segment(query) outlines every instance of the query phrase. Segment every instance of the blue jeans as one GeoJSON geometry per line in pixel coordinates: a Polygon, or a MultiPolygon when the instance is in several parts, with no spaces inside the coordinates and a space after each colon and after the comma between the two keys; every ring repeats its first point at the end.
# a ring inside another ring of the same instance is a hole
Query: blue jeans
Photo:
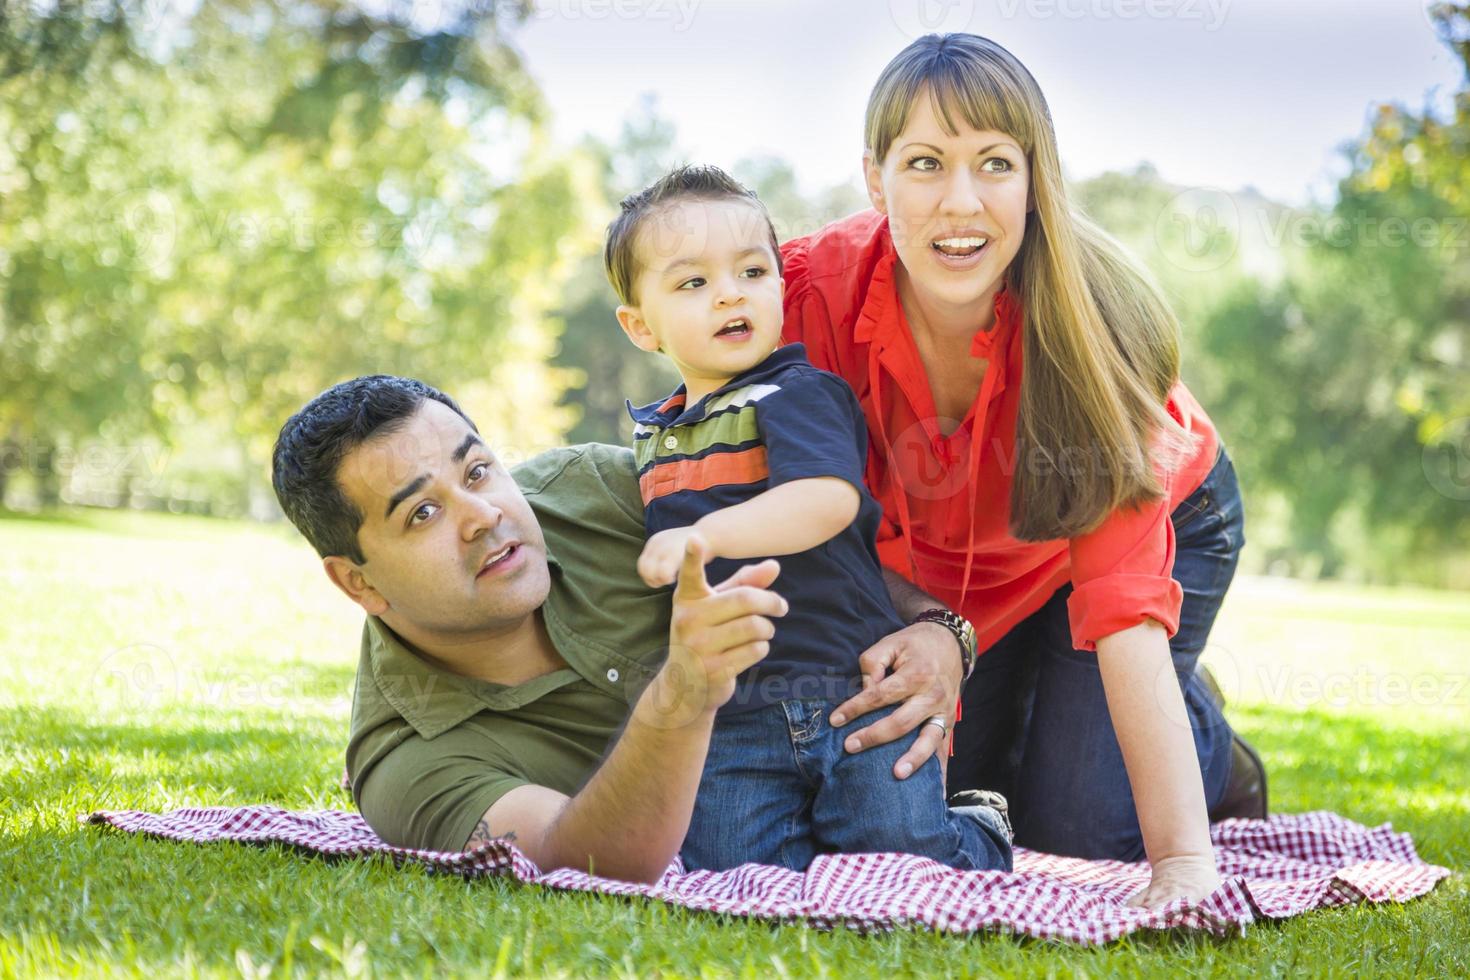
{"type": "Polygon", "coordinates": [[[917,731],[888,745],[850,754],[842,746],[848,734],[896,709],[893,705],[835,729],[827,721],[838,702],[820,699],[782,701],[762,708],[717,718],[688,833],[681,854],[688,869],[724,870],[750,861],[804,870],[816,854],[831,852],[898,852],[918,854],[964,870],[1011,869],[1010,837],[1001,817],[991,807],[946,807],[939,762],[933,757],[904,780],[898,780],[891,770],[917,736],[917,731]]]}
{"type": "MultiPolygon", "coordinates": [[[[962,718],[955,731],[955,752],[948,769],[949,789],[986,788],[1007,795],[1017,845],[1069,856],[1137,861],[1144,857],[1143,842],[1129,782],[1104,695],[1096,654],[1072,649],[1067,607],[1070,583],[981,655],[962,696],[962,718]]],[[[1220,802],[1229,781],[1233,732],[1197,677],[1196,666],[1233,575],[1244,540],[1241,496],[1232,463],[1223,448],[1207,479],[1171,513],[1176,536],[1175,578],[1183,588],[1180,628],[1169,645],[1190,720],[1208,807],[1220,802]]]]}

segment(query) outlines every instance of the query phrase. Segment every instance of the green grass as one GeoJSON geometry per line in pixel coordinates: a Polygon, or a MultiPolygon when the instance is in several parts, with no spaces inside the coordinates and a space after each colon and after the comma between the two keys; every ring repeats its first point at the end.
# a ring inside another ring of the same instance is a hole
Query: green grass
{"type": "MultiPolygon", "coordinates": [[[[646,903],[393,871],[384,861],[306,861],[281,849],[173,844],[78,826],[77,815],[93,810],[269,802],[292,808],[349,807],[351,799],[338,788],[360,619],[326,582],[306,547],[287,530],[193,519],[79,512],[55,520],[0,518],[0,974],[201,973],[477,974],[673,975],[1184,974],[1465,975],[1470,968],[1470,888],[1460,875],[1408,906],[1340,909],[1251,928],[1243,939],[1150,934],[1094,950],[1004,937],[957,938],[914,930],[871,936],[729,920],[646,903]]],[[[1232,700],[1232,720],[1260,748],[1271,771],[1274,805],[1283,811],[1323,808],[1413,833],[1424,858],[1460,869],[1470,868],[1470,687],[1470,600],[1459,594],[1351,589],[1254,580],[1233,590],[1208,655],[1232,700]]]]}

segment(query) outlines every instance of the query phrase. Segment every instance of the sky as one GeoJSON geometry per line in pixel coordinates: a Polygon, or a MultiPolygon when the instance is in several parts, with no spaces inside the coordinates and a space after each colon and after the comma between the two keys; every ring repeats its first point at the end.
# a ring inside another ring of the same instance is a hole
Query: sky
{"type": "Polygon", "coordinates": [[[775,155],[790,161],[807,193],[836,184],[859,185],[863,115],[869,89],[886,63],[914,37],[935,30],[964,30],[988,36],[1013,51],[1036,77],[1051,106],[1064,166],[1074,180],[1150,162],[1174,185],[1235,190],[1250,186],[1283,203],[1329,202],[1344,165],[1338,147],[1362,133],[1373,103],[1446,106],[1463,76],[1462,67],[1432,32],[1423,0],[540,0],[515,40],[549,102],[557,141],[569,144],[587,132],[611,139],[651,92],[690,160],[729,167],[744,156],[775,155]]]}

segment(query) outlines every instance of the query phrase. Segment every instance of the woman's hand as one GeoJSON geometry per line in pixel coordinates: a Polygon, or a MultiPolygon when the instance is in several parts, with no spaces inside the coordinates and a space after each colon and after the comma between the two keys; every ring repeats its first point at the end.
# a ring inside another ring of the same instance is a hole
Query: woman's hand
{"type": "Polygon", "coordinates": [[[1196,903],[1220,887],[1222,882],[1212,855],[1185,855],[1160,859],[1152,865],[1150,884],[1128,899],[1129,906],[1155,908],[1181,898],[1196,903]]]}
{"type": "MultiPolygon", "coordinates": [[[[915,623],[880,640],[860,656],[865,690],[837,707],[829,721],[836,728],[875,709],[903,701],[902,706],[884,718],[847,737],[844,746],[848,752],[856,752],[896,740],[935,715],[943,716],[947,725],[943,734],[936,725],[925,725],[911,748],[895,763],[894,776],[903,780],[948,743],[962,678],[962,660],[955,636],[942,626],[932,623],[915,623]]],[[[940,753],[941,768],[947,769],[947,751],[940,753]]]]}

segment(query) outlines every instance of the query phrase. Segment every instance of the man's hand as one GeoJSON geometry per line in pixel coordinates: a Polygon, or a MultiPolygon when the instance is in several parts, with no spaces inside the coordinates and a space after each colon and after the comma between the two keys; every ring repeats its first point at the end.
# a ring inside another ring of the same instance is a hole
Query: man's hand
{"type": "Polygon", "coordinates": [[[656,533],[647,540],[637,563],[637,569],[640,576],[647,585],[655,588],[667,585],[674,581],[686,556],[688,539],[694,534],[693,526],[662,530],[656,533]]]}
{"type": "MultiPolygon", "coordinates": [[[[962,660],[956,638],[942,626],[932,623],[916,623],[886,637],[860,655],[860,664],[864,677],[864,690],[838,707],[829,720],[835,728],[882,706],[904,702],[895,712],[847,737],[844,747],[852,753],[893,741],[936,715],[944,716],[947,732],[953,728],[955,709],[962,679],[962,660]]],[[[946,746],[949,738],[934,725],[924,725],[913,746],[896,763],[893,772],[899,780],[907,777],[935,753],[946,746]]],[[[940,755],[941,766],[947,768],[947,751],[940,755]]]]}
{"type": "Polygon", "coordinates": [[[668,658],[638,706],[651,713],[642,719],[660,727],[677,727],[710,715],[734,695],[736,676],[769,654],[769,642],[776,630],[771,618],[785,615],[789,607],[785,599],[768,588],[779,574],[780,566],[774,559],[743,567],[719,586],[711,587],[704,576],[709,544],[697,533],[686,534],[684,552],[673,597],[668,658]]]}
{"type": "Polygon", "coordinates": [[[515,833],[517,846],[543,870],[570,867],[625,881],[657,882],[685,839],[706,756],[715,710],[732,696],[735,676],[765,656],[774,628],[769,617],[785,615],[786,601],[768,588],[780,572],[775,560],[745,567],[713,589],[704,578],[709,545],[699,534],[689,535],[674,594],[668,659],[639,698],[606,760],[573,798],[542,786],[526,785],[509,791],[489,809],[465,846],[473,848],[496,836],[515,833]]]}
{"type": "Polygon", "coordinates": [[[1219,887],[1221,883],[1214,857],[1210,855],[1186,855],[1161,859],[1153,863],[1150,884],[1129,899],[1128,905],[1155,908],[1182,898],[1194,903],[1200,901],[1219,887]]]}

